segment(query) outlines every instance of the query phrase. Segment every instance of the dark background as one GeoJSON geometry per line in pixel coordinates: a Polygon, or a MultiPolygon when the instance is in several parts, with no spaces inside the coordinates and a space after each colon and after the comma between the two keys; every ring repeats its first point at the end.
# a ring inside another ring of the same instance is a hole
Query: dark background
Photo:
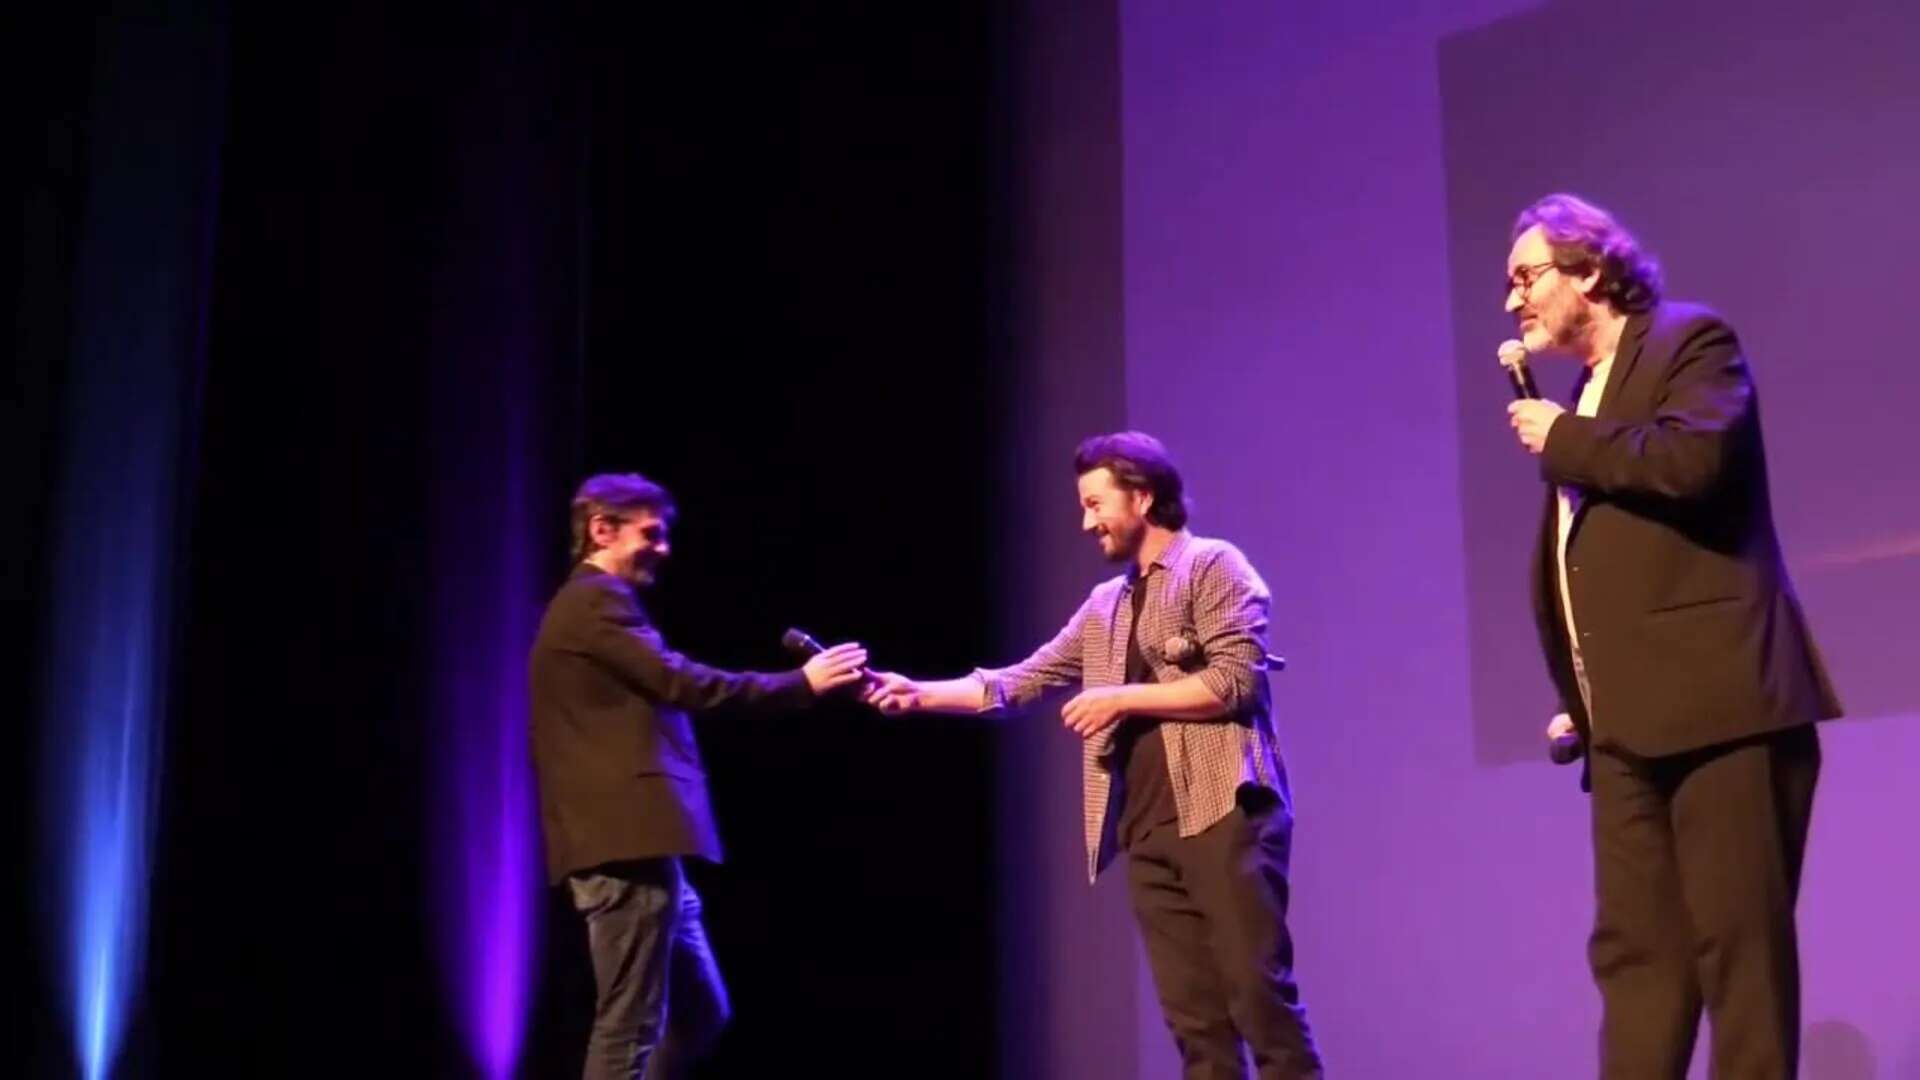
{"type": "MultiPolygon", "coordinates": [[[[886,668],[943,671],[988,654],[998,392],[1006,375],[988,329],[996,162],[993,4],[846,4],[746,13],[526,4],[446,21],[367,10],[165,9],[45,15],[12,25],[16,231],[7,263],[17,334],[6,437],[14,507],[4,531],[8,622],[30,640],[54,601],[42,578],[74,288],[73,239],[83,230],[101,40],[146,20],[216,22],[224,31],[226,71],[199,411],[188,451],[146,980],[124,1058],[126,1075],[462,1075],[469,1071],[434,967],[429,778],[445,749],[428,717],[437,595],[494,532],[535,536],[558,583],[565,571],[565,493],[589,471],[640,469],[679,496],[676,554],[652,604],[670,642],[711,664],[756,670],[789,667],[776,642],[789,623],[829,640],[859,636],[886,668]],[[496,442],[482,399],[505,385],[522,394],[526,468],[544,519],[491,520],[465,451],[496,442]],[[500,334],[532,344],[501,361],[500,334]]],[[[891,722],[841,703],[782,718],[713,717],[700,727],[730,861],[695,870],[737,1018],[705,1075],[986,1076],[994,1056],[992,790],[987,731],[963,722],[891,722]]],[[[523,1073],[573,1075],[593,998],[578,921],[558,893],[542,891],[544,942],[523,1073]]],[[[55,946],[29,917],[8,1016],[30,1076],[76,1072],[51,982],[55,946]]],[[[27,852],[39,804],[30,763],[61,731],[22,721],[9,767],[10,839],[27,852]]],[[[40,645],[5,659],[29,719],[40,645]]]]}

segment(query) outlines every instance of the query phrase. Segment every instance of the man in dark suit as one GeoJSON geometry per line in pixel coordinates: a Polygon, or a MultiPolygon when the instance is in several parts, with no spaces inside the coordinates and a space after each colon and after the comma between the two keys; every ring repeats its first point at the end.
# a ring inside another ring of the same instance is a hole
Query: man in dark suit
{"type": "Polygon", "coordinates": [[[648,585],[668,553],[673,504],[666,490],[634,474],[598,475],[583,482],[571,505],[575,569],[547,607],[530,659],[532,740],[550,879],[567,885],[588,926],[598,1002],[583,1075],[591,1080],[674,1077],[704,1048],[727,1018],[725,993],[706,945],[697,896],[682,874],[681,856],[719,861],[721,852],[688,712],[733,705],[768,711],[803,708],[817,695],[858,680],[867,655],[857,644],[841,644],[812,657],[802,669],[776,675],[727,672],[704,666],[669,649],[637,601],[634,587],[648,585]]]}
{"type": "Polygon", "coordinates": [[[1772,519],[1759,411],[1751,372],[1731,327],[1704,307],[1661,300],[1658,266],[1607,212],[1573,196],[1553,194],[1519,215],[1507,264],[1506,309],[1517,317],[1527,351],[1567,352],[1585,362],[1572,411],[1544,399],[1514,402],[1509,417],[1522,445],[1538,456],[1549,487],[1532,577],[1539,634],[1562,707],[1548,734],[1576,733],[1587,758],[1583,785],[1591,789],[1597,909],[1588,955],[1603,1001],[1600,1071],[1606,1077],[1685,1077],[1703,1004],[1710,1018],[1714,1076],[1787,1079],[1796,1074],[1799,1033],[1799,974],[1794,911],[1820,755],[1814,723],[1841,712],[1788,578],[1772,519]]]}

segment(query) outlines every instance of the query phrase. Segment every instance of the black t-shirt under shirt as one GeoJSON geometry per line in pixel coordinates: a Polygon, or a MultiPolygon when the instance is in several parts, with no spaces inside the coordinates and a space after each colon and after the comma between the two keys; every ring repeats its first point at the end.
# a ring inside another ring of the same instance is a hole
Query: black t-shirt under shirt
{"type": "MultiPolygon", "coordinates": [[[[1172,791],[1160,719],[1148,716],[1130,716],[1121,722],[1114,739],[1114,773],[1123,793],[1116,837],[1122,849],[1130,849],[1156,826],[1177,822],[1178,814],[1172,791]]],[[[1136,578],[1132,586],[1132,613],[1125,679],[1128,684],[1157,682],[1145,660],[1138,637],[1138,624],[1146,593],[1147,575],[1136,578]]]]}

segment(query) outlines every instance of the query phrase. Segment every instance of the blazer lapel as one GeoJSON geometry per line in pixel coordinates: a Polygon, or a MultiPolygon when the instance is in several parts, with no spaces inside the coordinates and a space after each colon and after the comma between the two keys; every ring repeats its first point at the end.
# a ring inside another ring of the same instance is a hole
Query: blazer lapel
{"type": "Polygon", "coordinates": [[[1596,417],[1610,417],[1618,401],[1621,390],[1641,356],[1645,339],[1652,320],[1651,313],[1639,313],[1629,317],[1616,351],[1616,355],[1599,403],[1596,408],[1596,417]]]}
{"type": "MultiPolygon", "coordinates": [[[[1644,343],[1652,318],[1651,313],[1639,313],[1629,317],[1621,338],[1595,413],[1596,418],[1610,418],[1617,411],[1622,389],[1642,354],[1644,343]]],[[[1569,528],[1568,546],[1570,550],[1584,520],[1588,506],[1588,498],[1583,494],[1579,501],[1569,528]]]]}

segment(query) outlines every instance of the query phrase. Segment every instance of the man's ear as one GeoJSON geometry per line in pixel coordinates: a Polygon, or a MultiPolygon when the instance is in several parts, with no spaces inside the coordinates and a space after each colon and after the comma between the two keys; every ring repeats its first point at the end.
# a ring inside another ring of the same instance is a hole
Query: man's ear
{"type": "Polygon", "coordinates": [[[610,516],[605,514],[594,514],[588,520],[588,535],[594,548],[609,546],[617,533],[618,526],[610,516]]]}
{"type": "Polygon", "coordinates": [[[1592,302],[1599,303],[1606,299],[1603,293],[1603,275],[1600,266],[1596,263],[1584,274],[1570,280],[1579,294],[1592,302]]]}

